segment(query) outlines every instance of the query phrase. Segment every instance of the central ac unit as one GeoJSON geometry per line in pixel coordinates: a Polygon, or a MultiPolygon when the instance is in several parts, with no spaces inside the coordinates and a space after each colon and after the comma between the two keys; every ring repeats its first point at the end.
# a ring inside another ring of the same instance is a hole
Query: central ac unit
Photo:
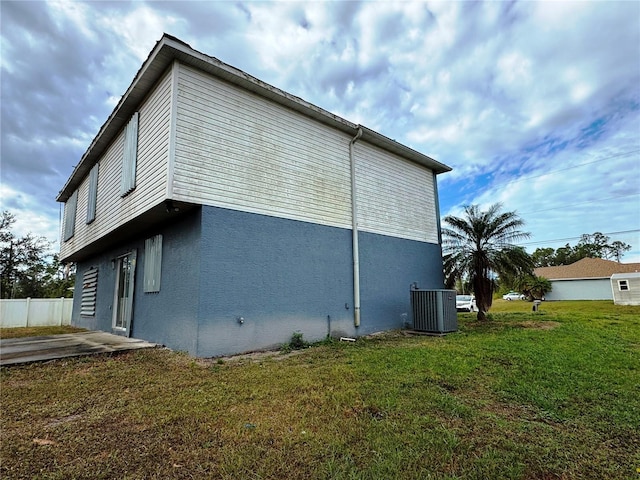
{"type": "Polygon", "coordinates": [[[458,330],[456,303],[456,291],[443,289],[431,290],[411,289],[411,301],[413,317],[413,326],[414,330],[419,331],[442,334],[450,332],[454,332],[458,330]]]}

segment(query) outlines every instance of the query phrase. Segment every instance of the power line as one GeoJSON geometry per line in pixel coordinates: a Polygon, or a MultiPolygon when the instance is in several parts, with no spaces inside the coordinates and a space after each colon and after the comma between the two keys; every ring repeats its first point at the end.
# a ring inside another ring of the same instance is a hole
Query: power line
{"type": "MultiPolygon", "coordinates": [[[[549,243],[553,243],[563,241],[578,240],[582,238],[582,236],[578,236],[574,237],[570,237],[546,240],[530,242],[518,243],[518,245],[523,246],[542,244],[549,243]]],[[[607,232],[602,234],[607,236],[614,235],[618,235],[632,233],[640,232],[640,229],[633,229],[631,230],[620,231],[612,232],[607,232]]]]}

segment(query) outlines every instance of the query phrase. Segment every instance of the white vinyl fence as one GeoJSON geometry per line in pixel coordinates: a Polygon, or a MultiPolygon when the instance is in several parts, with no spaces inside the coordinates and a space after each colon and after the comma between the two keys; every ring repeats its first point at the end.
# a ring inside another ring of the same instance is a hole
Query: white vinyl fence
{"type": "Polygon", "coordinates": [[[7,328],[19,327],[50,326],[69,325],[71,320],[73,298],[39,299],[25,298],[27,299],[0,299],[0,327],[7,328]]]}

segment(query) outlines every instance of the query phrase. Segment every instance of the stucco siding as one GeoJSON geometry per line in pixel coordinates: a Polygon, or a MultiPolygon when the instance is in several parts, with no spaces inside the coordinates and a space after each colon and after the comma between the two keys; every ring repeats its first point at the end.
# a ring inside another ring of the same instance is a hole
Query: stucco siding
{"type": "Polygon", "coordinates": [[[351,243],[349,230],[219,208],[203,207],[202,234],[202,257],[200,295],[198,356],[208,356],[269,347],[287,342],[295,331],[300,331],[307,340],[319,340],[327,335],[330,323],[333,334],[351,335],[355,334],[352,318],[353,286],[351,264],[351,243]],[[241,324],[237,321],[240,316],[245,320],[241,324]]]}
{"type": "Polygon", "coordinates": [[[202,357],[207,357],[273,347],[288,341],[294,332],[301,332],[306,340],[321,340],[328,335],[353,337],[394,328],[401,328],[411,321],[409,290],[414,281],[421,288],[443,288],[439,245],[360,231],[361,325],[357,329],[353,322],[353,283],[351,230],[215,207],[203,206],[160,228],[147,231],[136,238],[79,264],[72,325],[111,332],[116,272],[111,261],[135,248],[137,255],[131,336],[158,343],[202,357]],[[163,235],[161,290],[156,293],[143,293],[145,239],[157,234],[163,235]],[[83,273],[91,267],[98,267],[98,289],[95,318],[79,315],[83,273]]]}
{"type": "Polygon", "coordinates": [[[86,225],[89,176],[85,176],[78,189],[78,204],[75,223],[75,235],[61,245],[61,255],[62,259],[100,238],[164,200],[166,191],[171,94],[171,75],[166,75],[139,108],[139,121],[136,172],[136,188],[124,197],[120,197],[120,185],[122,173],[124,131],[120,132],[99,160],[99,167],[95,221],[86,225]]]}
{"type": "Polygon", "coordinates": [[[320,340],[330,332],[332,336],[357,336],[393,328],[402,328],[410,319],[410,286],[414,281],[422,288],[443,288],[440,249],[438,245],[363,232],[359,233],[361,260],[361,326],[356,328],[353,323],[353,283],[351,230],[203,206],[202,235],[202,260],[200,294],[198,356],[208,356],[271,347],[288,341],[294,332],[300,331],[306,340],[320,340]]]}
{"type": "Polygon", "coordinates": [[[442,289],[444,285],[440,245],[363,232],[359,233],[360,252],[361,314],[361,325],[358,330],[359,336],[375,332],[405,327],[412,322],[410,298],[410,287],[415,282],[420,289],[442,289]]]}
{"type": "Polygon", "coordinates": [[[72,325],[93,330],[112,331],[113,305],[116,283],[116,270],[112,263],[115,258],[133,250],[137,252],[134,288],[133,317],[130,336],[169,346],[174,349],[196,354],[197,317],[197,290],[199,282],[200,210],[195,210],[174,223],[170,223],[157,230],[147,231],[135,240],[121,244],[108,251],[77,264],[77,270],[72,319],[72,325]],[[145,251],[144,240],[158,233],[163,234],[162,286],[158,293],[143,293],[145,251]],[[82,278],[85,271],[93,267],[98,269],[97,291],[95,316],[80,316],[80,307],[82,288],[82,278]]]}
{"type": "Polygon", "coordinates": [[[545,295],[545,300],[612,300],[611,284],[609,278],[605,279],[559,280],[552,280],[552,291],[545,295]]]}
{"type": "Polygon", "coordinates": [[[178,221],[167,226],[149,231],[139,240],[139,253],[136,277],[136,292],[134,302],[134,318],[131,336],[168,346],[174,350],[185,351],[193,355],[197,354],[197,342],[198,328],[197,324],[198,304],[197,290],[200,282],[201,214],[199,208],[178,221]],[[161,288],[159,292],[145,293],[143,288],[145,252],[145,239],[157,234],[162,234],[161,288]]]}
{"type": "Polygon", "coordinates": [[[175,199],[238,210],[341,227],[350,225],[350,181],[348,152],[349,136],[263,98],[189,67],[180,64],[179,75],[173,195],[175,199]]]}

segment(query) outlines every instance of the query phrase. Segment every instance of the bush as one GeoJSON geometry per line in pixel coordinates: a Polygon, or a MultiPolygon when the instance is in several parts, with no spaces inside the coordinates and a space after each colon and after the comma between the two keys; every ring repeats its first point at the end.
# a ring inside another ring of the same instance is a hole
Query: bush
{"type": "Polygon", "coordinates": [[[281,350],[284,352],[289,352],[293,350],[298,350],[306,348],[309,344],[303,339],[303,334],[298,331],[293,333],[289,342],[283,345],[281,350]]]}

